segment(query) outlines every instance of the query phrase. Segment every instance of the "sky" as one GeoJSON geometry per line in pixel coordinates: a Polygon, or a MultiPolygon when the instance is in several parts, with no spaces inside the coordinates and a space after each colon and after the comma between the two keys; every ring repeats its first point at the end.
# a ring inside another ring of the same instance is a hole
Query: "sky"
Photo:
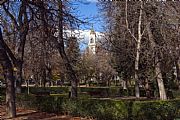
{"type": "Polygon", "coordinates": [[[81,19],[86,21],[90,23],[89,25],[84,25],[86,26],[82,25],[82,27],[81,25],[82,29],[90,29],[92,25],[93,25],[93,26],[95,30],[95,31],[102,32],[102,21],[99,19],[101,19],[99,11],[97,5],[97,0],[81,0],[81,2],[74,2],[78,4],[75,5],[77,9],[75,10],[78,11],[77,13],[80,18],[81,19]]]}
{"type": "Polygon", "coordinates": [[[78,33],[81,42],[80,45],[80,49],[83,50],[87,47],[88,42],[89,38],[90,30],[92,28],[92,24],[97,36],[101,36],[101,33],[99,32],[103,32],[102,25],[103,25],[102,22],[100,15],[98,6],[97,5],[97,0],[81,0],[81,2],[77,2],[77,0],[74,0],[73,3],[75,8],[76,8],[75,12],[81,20],[83,20],[89,23],[88,25],[81,25],[80,29],[82,30],[78,31],[79,35],[78,33]]]}

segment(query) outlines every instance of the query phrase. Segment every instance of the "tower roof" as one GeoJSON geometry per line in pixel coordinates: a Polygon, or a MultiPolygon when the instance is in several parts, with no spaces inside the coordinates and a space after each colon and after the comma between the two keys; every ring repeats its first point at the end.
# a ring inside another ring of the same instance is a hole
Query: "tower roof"
{"type": "Polygon", "coordinates": [[[96,34],[92,23],[92,27],[90,33],[91,34],[96,34]]]}
{"type": "Polygon", "coordinates": [[[90,34],[95,34],[95,31],[92,29],[91,28],[90,34]]]}

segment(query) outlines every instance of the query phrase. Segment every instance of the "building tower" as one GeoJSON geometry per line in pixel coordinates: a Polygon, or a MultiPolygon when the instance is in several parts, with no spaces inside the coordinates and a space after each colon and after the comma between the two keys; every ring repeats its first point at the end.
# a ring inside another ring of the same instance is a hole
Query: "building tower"
{"type": "Polygon", "coordinates": [[[93,26],[90,32],[89,41],[88,45],[89,51],[90,52],[94,54],[96,53],[96,34],[93,28],[93,26]]]}

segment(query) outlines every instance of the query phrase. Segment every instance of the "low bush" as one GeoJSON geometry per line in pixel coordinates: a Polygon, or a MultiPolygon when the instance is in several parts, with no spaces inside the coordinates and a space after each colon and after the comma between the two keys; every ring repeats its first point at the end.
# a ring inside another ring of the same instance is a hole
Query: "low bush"
{"type": "MultiPolygon", "coordinates": [[[[68,88],[66,87],[29,87],[30,93],[35,94],[39,93],[43,93],[58,94],[67,93],[68,92],[68,88]]],[[[27,93],[27,87],[22,87],[22,93],[27,93]]]]}
{"type": "Polygon", "coordinates": [[[132,109],[133,107],[132,113],[133,113],[132,117],[133,115],[134,120],[152,120],[150,119],[155,120],[173,120],[178,116],[180,107],[178,107],[178,104],[172,101],[145,101],[147,102],[142,101],[140,102],[136,102],[134,103],[132,109]]]}
{"type": "Polygon", "coordinates": [[[0,106],[5,100],[5,96],[0,96],[0,106]]]}
{"type": "MultiPolygon", "coordinates": [[[[129,89],[125,90],[121,87],[78,87],[78,93],[82,94],[86,93],[87,94],[92,95],[92,97],[116,97],[131,96],[135,96],[135,92],[134,87],[129,87],[127,88],[129,89]],[[94,95],[93,95],[93,92],[95,92],[98,94],[94,95]],[[92,94],[90,94],[91,92],[92,94]]],[[[35,94],[41,93],[58,94],[63,94],[68,93],[68,87],[30,87],[29,90],[30,88],[30,93],[35,94]]],[[[170,95],[176,98],[180,98],[180,91],[176,90],[178,91],[172,91],[172,95],[170,95]]],[[[140,88],[140,95],[141,97],[145,97],[146,95],[146,91],[142,88],[140,88]]],[[[0,86],[0,95],[5,95],[5,88],[1,88],[0,86]]],[[[26,87],[22,87],[22,93],[27,93],[27,89],[26,87]]],[[[171,96],[170,98],[172,98],[171,96]]]]}
{"type": "Polygon", "coordinates": [[[91,95],[91,96],[98,97],[108,97],[109,95],[109,88],[107,87],[79,87],[78,90],[80,93],[86,92],[87,93],[91,95]]]}
{"type": "Polygon", "coordinates": [[[21,95],[17,97],[17,101],[18,105],[25,106],[23,107],[27,106],[41,111],[57,113],[67,113],[74,116],[92,117],[97,119],[98,120],[128,120],[126,119],[133,120],[172,120],[176,117],[180,117],[180,99],[175,100],[163,101],[143,101],[125,100],[103,99],[82,98],[74,99],[68,99],[67,97],[61,96],[37,96],[31,95],[29,96],[25,95],[21,95]]]}
{"type": "Polygon", "coordinates": [[[29,94],[30,95],[26,94],[16,94],[16,102],[17,106],[25,108],[31,108],[36,109],[37,105],[37,100],[35,95],[29,94]]]}
{"type": "Polygon", "coordinates": [[[171,91],[173,92],[173,96],[176,98],[180,98],[180,90],[176,90],[178,91],[171,91]]]}
{"type": "Polygon", "coordinates": [[[5,95],[6,92],[5,87],[0,87],[0,96],[3,95],[5,95]]]}

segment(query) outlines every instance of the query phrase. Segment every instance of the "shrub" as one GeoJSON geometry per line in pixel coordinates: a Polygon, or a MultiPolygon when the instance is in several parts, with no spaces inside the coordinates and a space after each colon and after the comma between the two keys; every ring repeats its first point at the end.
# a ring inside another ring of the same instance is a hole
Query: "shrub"
{"type": "Polygon", "coordinates": [[[0,87],[0,96],[1,96],[5,95],[6,91],[5,92],[5,87],[0,87]]]}
{"type": "Polygon", "coordinates": [[[5,96],[0,96],[0,106],[5,100],[5,96]]]}
{"type": "Polygon", "coordinates": [[[65,112],[71,115],[75,116],[92,117],[97,119],[98,120],[128,120],[126,119],[133,120],[172,120],[176,117],[180,117],[180,100],[176,100],[162,101],[159,100],[155,101],[143,101],[125,100],[101,99],[91,99],[87,98],[69,99],[67,97],[61,96],[37,96],[31,95],[29,96],[25,95],[21,95],[17,97],[17,101],[18,105],[20,103],[24,105],[28,106],[41,111],[57,113],[63,113],[65,112]],[[24,104],[25,102],[29,103],[26,101],[30,101],[30,105],[28,104],[24,104]]]}
{"type": "Polygon", "coordinates": [[[136,102],[134,103],[132,109],[133,107],[133,116],[134,120],[174,120],[174,119],[176,116],[176,106],[174,106],[172,102],[168,101],[142,101],[140,102],[136,102]]]}
{"type": "Polygon", "coordinates": [[[176,90],[178,91],[173,91],[173,96],[176,98],[180,98],[180,90],[176,90]]]}
{"type": "Polygon", "coordinates": [[[27,94],[17,94],[16,98],[16,102],[17,106],[25,108],[32,108],[36,109],[37,107],[36,101],[36,97],[34,95],[30,94],[29,95],[27,94]]]}

